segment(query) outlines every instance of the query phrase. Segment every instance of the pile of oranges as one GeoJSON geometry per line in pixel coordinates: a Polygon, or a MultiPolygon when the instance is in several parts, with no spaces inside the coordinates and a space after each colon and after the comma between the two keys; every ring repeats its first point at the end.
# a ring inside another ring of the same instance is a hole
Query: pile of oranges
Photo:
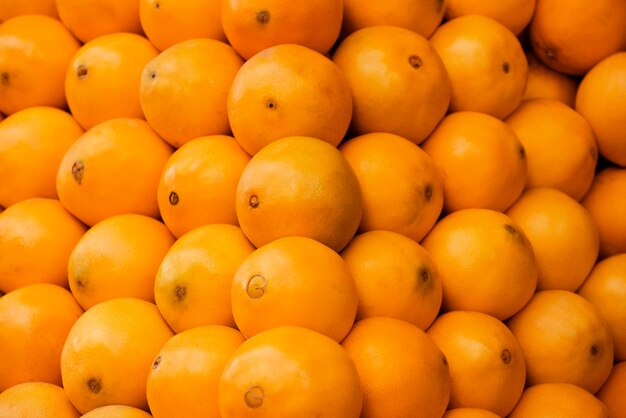
{"type": "Polygon", "coordinates": [[[626,3],[622,0],[370,0],[131,0],[0,0],[0,417],[175,418],[233,417],[614,418],[626,418],[626,3]]]}

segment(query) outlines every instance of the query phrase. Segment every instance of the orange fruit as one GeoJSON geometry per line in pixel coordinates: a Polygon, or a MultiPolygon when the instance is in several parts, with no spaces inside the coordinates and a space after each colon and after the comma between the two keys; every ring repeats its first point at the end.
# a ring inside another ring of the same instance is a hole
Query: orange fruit
{"type": "Polygon", "coordinates": [[[505,213],[513,219],[529,239],[535,254],[538,272],[537,290],[558,289],[574,291],[579,288],[595,264],[599,249],[599,234],[595,222],[587,210],[575,200],[557,189],[541,187],[527,190],[505,213]]]}
{"type": "Polygon", "coordinates": [[[0,298],[0,357],[4,359],[4,365],[0,371],[0,392],[19,383],[34,381],[46,382],[61,385],[60,355],[62,347],[71,327],[83,311],[71,295],[66,289],[50,284],[34,284],[25,286],[10,292],[0,298]]]}
{"type": "Polygon", "coordinates": [[[450,105],[450,111],[469,110],[486,113],[501,119],[507,116],[519,105],[526,87],[528,65],[520,43],[513,33],[502,24],[488,17],[479,15],[466,15],[446,22],[435,31],[429,40],[441,57],[449,74],[452,90],[450,105]]]}
{"type": "Polygon", "coordinates": [[[0,124],[0,177],[4,178],[0,186],[0,204],[7,207],[19,201],[34,197],[57,198],[56,185],[56,172],[63,156],[69,147],[84,132],[71,115],[59,109],[48,107],[30,107],[14,113],[0,124]]]}
{"type": "Polygon", "coordinates": [[[349,84],[341,70],[329,59],[315,51],[300,45],[288,44],[269,48],[249,59],[241,68],[234,80],[228,98],[228,117],[233,134],[244,150],[253,155],[266,145],[282,137],[298,135],[309,136],[323,140],[335,146],[339,144],[347,131],[352,113],[352,103],[349,84]]]}
{"type": "Polygon", "coordinates": [[[160,315],[156,306],[143,300],[131,298],[118,298],[99,303],[84,313],[76,322],[70,331],[61,354],[61,369],[63,386],[68,397],[74,406],[83,414],[99,406],[115,404],[131,406],[147,410],[146,383],[151,363],[167,340],[174,335],[160,315]]]}
{"type": "Polygon", "coordinates": [[[309,329],[297,327],[280,327],[263,332],[252,337],[238,347],[226,365],[219,384],[218,401],[221,417],[312,417],[321,416],[351,418],[359,417],[362,404],[362,395],[357,370],[345,351],[338,343],[327,337],[309,329]]]}
{"type": "Polygon", "coordinates": [[[260,247],[252,253],[242,262],[233,279],[231,295],[233,315],[238,328],[247,338],[268,329],[283,326],[298,326],[308,328],[328,336],[337,341],[341,341],[351,328],[354,321],[358,302],[356,288],[347,263],[332,249],[310,238],[294,236],[277,239],[260,247]]]}
{"type": "Polygon", "coordinates": [[[157,197],[161,216],[164,222],[177,238],[193,229],[202,225],[215,223],[238,224],[235,206],[235,197],[237,185],[242,172],[251,158],[231,136],[215,135],[193,139],[174,152],[164,167],[157,192],[157,197]]]}
{"type": "Polygon", "coordinates": [[[140,92],[141,107],[150,126],[169,143],[177,148],[195,137],[230,133],[227,111],[227,96],[233,80],[243,61],[229,45],[213,39],[190,39],[168,48],[146,64],[141,77],[140,92]]]}
{"type": "Polygon", "coordinates": [[[442,418],[500,418],[500,416],[490,411],[484,409],[478,408],[455,408],[451,409],[448,409],[442,418]]]}
{"type": "Polygon", "coordinates": [[[48,283],[68,287],[67,272],[67,263],[72,250],[87,228],[70,214],[58,200],[41,198],[31,198],[15,204],[0,213],[0,278],[0,291],[5,293],[30,284],[41,283],[48,283]]]}
{"type": "Polygon", "coordinates": [[[2,0],[0,3],[0,22],[5,21],[16,16],[33,14],[46,15],[54,18],[58,18],[58,15],[56,7],[56,0],[31,0],[26,2],[22,1],[6,0],[2,0]]]}
{"type": "Polygon", "coordinates": [[[87,42],[95,38],[106,34],[124,32],[138,33],[142,32],[139,16],[139,1],[115,0],[56,0],[57,10],[60,18],[64,25],[82,42],[87,42]]]}
{"type": "Polygon", "coordinates": [[[218,325],[193,328],[175,335],[167,341],[153,362],[147,381],[147,398],[153,418],[177,418],[206,418],[219,417],[218,396],[218,389],[221,375],[227,362],[235,350],[246,340],[240,332],[231,328],[218,325]]]}
{"type": "Polygon", "coordinates": [[[221,41],[226,41],[221,22],[221,0],[195,0],[182,2],[175,0],[139,0],[139,9],[141,25],[148,39],[161,51],[183,41],[196,38],[209,38],[221,41]]]}
{"type": "Polygon", "coordinates": [[[134,214],[123,214],[110,217],[96,224],[86,232],[73,249],[68,262],[68,273],[69,285],[73,295],[84,309],[88,309],[100,302],[119,297],[134,297],[154,303],[154,282],[157,271],[162,260],[175,240],[165,225],[159,221],[147,216],[134,214]]]}
{"type": "Polygon", "coordinates": [[[56,180],[57,190],[60,200],[67,209],[86,224],[92,225],[110,216],[126,213],[136,213],[154,217],[158,217],[157,189],[162,170],[173,151],[149,126],[145,121],[131,118],[118,118],[104,122],[89,130],[70,147],[64,156],[59,167],[56,180]]]}
{"type": "Polygon", "coordinates": [[[246,60],[264,49],[281,44],[298,44],[314,50],[323,54],[329,51],[337,39],[341,28],[343,12],[343,0],[311,0],[297,5],[279,0],[249,0],[244,2],[235,0],[223,0],[221,14],[223,30],[229,42],[238,53],[246,60]]]}
{"type": "Polygon", "coordinates": [[[598,148],[591,127],[584,117],[570,107],[555,99],[540,98],[523,101],[520,106],[504,120],[513,130],[523,145],[527,156],[528,166],[526,188],[541,187],[553,187],[564,192],[576,200],[581,200],[592,183],[598,159],[598,148]]]}
{"type": "Polygon", "coordinates": [[[434,225],[440,215],[443,205],[443,188],[441,176],[430,157],[419,147],[405,138],[390,133],[372,133],[356,137],[342,144],[339,149],[355,172],[360,185],[363,210],[363,214],[359,227],[360,232],[375,230],[388,230],[405,235],[416,241],[420,241],[434,225]]]}
{"type": "Polygon", "coordinates": [[[129,33],[115,33],[98,37],[83,45],[74,56],[66,72],[65,91],[69,107],[73,115],[83,128],[89,129],[100,123],[111,119],[124,117],[144,119],[139,97],[139,88],[143,67],[159,53],[145,37],[129,33]]]}
{"type": "Polygon", "coordinates": [[[623,253],[608,257],[597,263],[583,284],[578,290],[578,294],[591,302],[598,310],[600,314],[607,322],[614,341],[614,355],[616,361],[626,361],[626,329],[623,325],[626,320],[626,280],[626,254],[623,253]]]}
{"type": "Polygon", "coordinates": [[[250,241],[257,247],[281,237],[297,235],[315,239],[338,252],[352,239],[360,222],[362,211],[359,182],[353,170],[344,157],[335,147],[321,140],[309,137],[295,136],[280,139],[269,144],[253,157],[243,171],[236,192],[236,212],[240,226],[250,241]]]}
{"type": "Polygon", "coordinates": [[[439,0],[435,1],[427,0],[414,1],[408,0],[396,0],[392,1],[378,0],[363,2],[356,0],[343,0],[344,9],[343,16],[342,34],[347,35],[360,29],[375,26],[392,26],[405,28],[417,33],[422,36],[429,37],[436,28],[441,24],[448,0],[439,0]]]}
{"type": "Polygon", "coordinates": [[[537,0],[510,0],[494,2],[471,0],[447,0],[445,4],[445,16],[448,21],[461,16],[476,14],[489,17],[499,22],[512,32],[513,34],[518,35],[526,28],[532,17],[534,12],[537,0]]]}
{"type": "Polygon", "coordinates": [[[576,108],[589,122],[596,136],[600,153],[607,159],[623,167],[626,166],[626,142],[623,137],[626,127],[626,52],[617,52],[604,59],[587,72],[581,82],[576,95],[576,108]]]}
{"type": "Polygon", "coordinates": [[[564,383],[546,383],[533,386],[525,390],[518,404],[509,416],[509,418],[609,418],[609,412],[604,404],[594,396],[587,391],[575,385],[564,383]]]}
{"type": "Polygon", "coordinates": [[[28,382],[16,385],[0,393],[0,416],[15,418],[78,418],[82,416],[72,405],[65,394],[63,388],[49,383],[41,382],[28,382]]]}
{"type": "Polygon", "coordinates": [[[122,405],[109,405],[96,408],[81,416],[81,418],[149,418],[153,416],[140,409],[128,406],[122,405]]]}
{"type": "Polygon", "coordinates": [[[511,316],[521,309],[531,298],[536,288],[537,278],[537,268],[532,246],[521,228],[507,215],[488,209],[463,209],[450,214],[440,220],[422,242],[423,246],[431,256],[439,271],[443,287],[443,299],[442,306],[444,311],[461,310],[471,310],[485,313],[503,320],[511,316]]]}
{"type": "Polygon", "coordinates": [[[342,251],[340,255],[346,261],[356,286],[358,301],[356,320],[378,316],[392,317],[406,321],[424,330],[431,324],[439,312],[442,296],[442,287],[437,268],[427,252],[415,241],[407,237],[390,231],[379,230],[366,232],[356,236],[342,251]]]}
{"type": "Polygon", "coordinates": [[[543,64],[532,51],[526,51],[526,55],[528,62],[528,73],[526,89],[522,99],[549,98],[558,100],[574,109],[578,85],[578,81],[570,75],[561,73],[543,64]]]}
{"type": "Polygon", "coordinates": [[[423,150],[432,158],[433,162],[441,172],[443,183],[443,211],[450,212],[467,208],[482,208],[502,211],[509,207],[521,194],[526,180],[526,156],[524,148],[512,129],[500,120],[487,114],[471,111],[461,111],[447,115],[422,145],[423,150]]]}
{"type": "MultiPolygon", "coordinates": [[[[442,60],[426,38],[408,29],[390,26],[377,26],[362,29],[353,33],[341,42],[333,54],[333,60],[345,74],[349,83],[353,98],[353,116],[350,129],[357,135],[375,132],[384,132],[396,134],[418,144],[422,142],[444,116],[450,103],[450,80],[442,60]]],[[[411,9],[419,10],[416,5],[412,5],[411,9]]]]}
{"type": "MultiPolygon", "coordinates": [[[[79,49],[79,43],[57,19],[43,15],[22,15],[7,20],[0,25],[0,112],[9,115],[27,107],[38,106],[49,106],[63,108],[66,104],[64,89],[64,80],[66,69],[75,52],[79,49]]],[[[31,2],[19,2],[20,5],[31,2]]]]}
{"type": "Polygon", "coordinates": [[[613,353],[614,347],[609,328],[597,309],[588,301],[575,293],[564,290],[545,290],[537,292],[524,308],[508,321],[508,326],[520,344],[526,364],[527,372],[527,386],[543,383],[569,383],[577,385],[594,394],[608,377],[613,365],[613,353]]]}
{"type": "Polygon", "coordinates": [[[626,47],[626,25],[623,24],[626,19],[626,3],[621,0],[600,0],[592,3],[582,0],[569,1],[565,4],[559,0],[537,0],[535,13],[528,28],[532,47],[537,55],[544,63],[560,72],[568,74],[581,75],[588,71],[591,67],[606,57],[626,47]]]}
{"type": "Polygon", "coordinates": [[[597,398],[605,404],[612,418],[622,418],[626,417],[626,399],[624,395],[626,388],[626,362],[622,362],[614,364],[612,371],[607,380],[596,394],[597,398]]]}
{"type": "Polygon", "coordinates": [[[165,320],[175,332],[181,332],[188,329],[205,325],[223,325],[235,327],[231,306],[231,289],[234,276],[243,261],[254,249],[238,226],[219,224],[212,224],[196,228],[182,236],[174,243],[162,261],[155,278],[154,291],[156,303],[165,320]]]}
{"type": "Polygon", "coordinates": [[[357,322],[342,344],[358,370],[363,392],[363,409],[361,414],[362,418],[383,417],[405,417],[414,416],[418,410],[422,418],[441,417],[447,407],[450,391],[450,376],[448,364],[445,356],[426,333],[413,325],[397,319],[385,317],[371,317],[357,322]]]}
{"type": "Polygon", "coordinates": [[[600,258],[626,252],[626,205],[623,201],[623,197],[626,196],[626,169],[609,166],[598,172],[588,192],[581,202],[594,219],[598,227],[600,236],[600,258]]]}
{"type": "Polygon", "coordinates": [[[525,364],[521,348],[513,335],[505,325],[494,317],[479,312],[465,311],[452,311],[439,316],[426,332],[431,337],[447,358],[450,370],[451,384],[449,408],[470,407],[482,408],[502,416],[507,416],[516,404],[523,392],[526,374],[525,364]]]}

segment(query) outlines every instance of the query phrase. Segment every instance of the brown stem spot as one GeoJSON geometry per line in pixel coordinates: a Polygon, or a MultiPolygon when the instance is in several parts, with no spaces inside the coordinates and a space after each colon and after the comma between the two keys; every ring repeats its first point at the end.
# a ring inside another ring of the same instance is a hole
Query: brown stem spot
{"type": "Polygon", "coordinates": [[[446,356],[444,355],[442,355],[442,362],[444,366],[448,367],[448,361],[446,356]]]}
{"type": "Polygon", "coordinates": [[[186,297],[187,291],[186,286],[182,285],[177,285],[174,290],[174,294],[175,298],[179,301],[181,301],[186,297]]]}
{"type": "Polygon", "coordinates": [[[179,200],[179,198],[178,194],[174,191],[172,191],[169,195],[169,203],[174,206],[178,204],[179,200]]]}
{"type": "Polygon", "coordinates": [[[157,369],[159,366],[162,360],[162,358],[159,354],[159,356],[157,356],[153,362],[152,367],[152,369],[157,369]]]}
{"type": "Polygon", "coordinates": [[[414,68],[417,69],[421,68],[423,66],[423,62],[421,58],[419,56],[415,55],[411,55],[408,59],[409,64],[414,68]]]}
{"type": "Polygon", "coordinates": [[[257,408],[262,406],[264,398],[264,393],[262,388],[258,385],[254,385],[247,390],[244,395],[244,399],[247,406],[251,408],[257,408]]]}
{"type": "Polygon", "coordinates": [[[258,207],[260,202],[259,201],[258,197],[256,195],[252,195],[249,199],[249,206],[252,208],[256,208],[258,207]]]}
{"type": "Polygon", "coordinates": [[[524,147],[520,142],[519,147],[519,153],[521,158],[524,159],[526,158],[526,152],[524,147]]]}
{"type": "Polygon", "coordinates": [[[261,10],[257,12],[256,17],[256,21],[260,24],[264,25],[268,23],[270,20],[270,14],[268,10],[261,10]]]}
{"type": "Polygon", "coordinates": [[[519,233],[515,226],[514,226],[510,224],[505,224],[507,225],[504,225],[505,230],[509,233],[513,235],[517,235],[519,233]]]}
{"type": "Polygon", "coordinates": [[[77,279],[76,281],[76,285],[79,289],[83,289],[87,286],[86,285],[82,279],[77,279]]]}
{"type": "Polygon", "coordinates": [[[81,80],[85,79],[88,75],[88,71],[87,67],[83,64],[81,64],[77,67],[76,72],[77,76],[79,80],[81,80]]]}
{"type": "Polygon", "coordinates": [[[252,299],[259,299],[264,295],[267,283],[266,279],[260,275],[253,275],[248,281],[246,288],[247,295],[252,299]]]}
{"type": "Polygon", "coordinates": [[[277,107],[277,105],[273,99],[268,99],[266,103],[266,108],[270,110],[275,110],[277,107]]]}
{"type": "Polygon", "coordinates": [[[3,85],[8,86],[10,83],[10,74],[7,72],[2,72],[0,75],[0,81],[2,84],[3,85]]]}
{"type": "Polygon", "coordinates": [[[160,10],[160,2],[156,2],[155,5],[154,4],[156,10],[160,10]]]}
{"type": "Polygon", "coordinates": [[[157,75],[156,73],[157,72],[153,70],[149,72],[149,76],[151,80],[155,80],[157,75]]]}
{"type": "Polygon", "coordinates": [[[73,164],[71,168],[72,177],[73,177],[76,182],[80,185],[84,176],[85,168],[85,166],[82,160],[76,160],[73,164]]]}
{"type": "Polygon", "coordinates": [[[508,62],[504,62],[502,65],[502,69],[505,74],[508,74],[510,71],[510,64],[508,62]]]}
{"type": "Polygon", "coordinates": [[[93,393],[99,393],[101,390],[101,380],[98,378],[90,378],[87,382],[88,389],[93,393]]]}
{"type": "Polygon", "coordinates": [[[597,356],[599,354],[600,350],[600,349],[597,344],[593,344],[590,349],[590,352],[592,356],[597,356]]]}
{"type": "Polygon", "coordinates": [[[505,348],[502,352],[501,355],[501,359],[504,364],[510,364],[512,360],[512,355],[509,349],[505,348]]]}
{"type": "Polygon", "coordinates": [[[427,183],[424,187],[424,197],[427,202],[429,202],[432,200],[433,194],[433,186],[431,183],[427,183]]]}

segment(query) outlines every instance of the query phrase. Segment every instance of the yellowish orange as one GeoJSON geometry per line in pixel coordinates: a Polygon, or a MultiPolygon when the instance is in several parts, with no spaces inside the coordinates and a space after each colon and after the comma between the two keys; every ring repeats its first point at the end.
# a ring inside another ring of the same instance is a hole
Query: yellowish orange
{"type": "Polygon", "coordinates": [[[624,396],[626,389],[626,362],[622,361],[614,365],[612,371],[607,380],[596,394],[596,397],[605,404],[609,412],[610,418],[622,418],[626,417],[626,399],[624,396]]]}
{"type": "Polygon", "coordinates": [[[592,394],[585,390],[575,385],[564,383],[544,383],[527,388],[524,392],[520,401],[508,418],[607,418],[612,417],[604,404],[592,394]]]}
{"type": "Polygon", "coordinates": [[[5,21],[13,17],[21,15],[34,14],[46,15],[54,18],[58,18],[58,15],[56,5],[56,0],[35,0],[25,1],[3,0],[0,3],[0,21],[5,21]]]}
{"type": "Polygon", "coordinates": [[[537,0],[503,0],[495,2],[493,1],[469,0],[447,0],[445,3],[445,18],[449,20],[462,16],[475,14],[489,17],[499,22],[509,29],[513,34],[518,35],[525,29],[533,16],[537,0]]]}
{"type": "Polygon", "coordinates": [[[96,408],[81,416],[81,418],[150,418],[154,416],[145,411],[137,408],[123,405],[108,405],[96,408]]]}
{"type": "Polygon", "coordinates": [[[532,51],[526,51],[526,55],[528,62],[528,71],[527,84],[523,99],[548,98],[559,100],[570,107],[574,109],[578,85],[578,80],[571,76],[557,71],[543,64],[532,51]]]}
{"type": "Polygon", "coordinates": [[[29,382],[16,385],[0,393],[0,416],[15,418],[78,418],[82,416],[69,401],[62,387],[48,383],[42,382],[29,382]]]}
{"type": "Polygon", "coordinates": [[[452,409],[448,409],[442,418],[500,418],[500,416],[492,412],[485,409],[477,408],[454,408],[452,409]]]}

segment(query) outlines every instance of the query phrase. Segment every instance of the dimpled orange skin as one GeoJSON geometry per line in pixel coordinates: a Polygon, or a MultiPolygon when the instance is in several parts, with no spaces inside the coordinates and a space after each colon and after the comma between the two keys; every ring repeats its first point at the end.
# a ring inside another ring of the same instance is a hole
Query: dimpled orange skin
{"type": "Polygon", "coordinates": [[[602,401],[607,407],[612,418],[622,418],[626,417],[626,399],[624,396],[624,392],[626,389],[626,362],[622,361],[614,365],[611,374],[607,380],[596,394],[596,397],[602,401]]]}
{"type": "Polygon", "coordinates": [[[28,382],[16,385],[0,393],[0,416],[4,417],[19,418],[78,418],[82,416],[74,407],[68,399],[62,387],[48,383],[42,382],[28,382]]]}
{"type": "Polygon", "coordinates": [[[149,413],[137,408],[123,405],[108,405],[106,406],[98,407],[81,416],[81,418],[150,418],[154,416],[149,414],[149,413]]]}
{"type": "Polygon", "coordinates": [[[56,7],[56,0],[35,0],[25,1],[3,0],[0,3],[0,21],[5,21],[12,17],[29,14],[35,14],[46,15],[54,18],[58,18],[57,8],[56,7]]]}
{"type": "Polygon", "coordinates": [[[531,386],[525,390],[518,404],[509,416],[509,418],[607,418],[612,417],[604,404],[597,398],[587,391],[575,385],[566,383],[547,383],[531,386]]]}

